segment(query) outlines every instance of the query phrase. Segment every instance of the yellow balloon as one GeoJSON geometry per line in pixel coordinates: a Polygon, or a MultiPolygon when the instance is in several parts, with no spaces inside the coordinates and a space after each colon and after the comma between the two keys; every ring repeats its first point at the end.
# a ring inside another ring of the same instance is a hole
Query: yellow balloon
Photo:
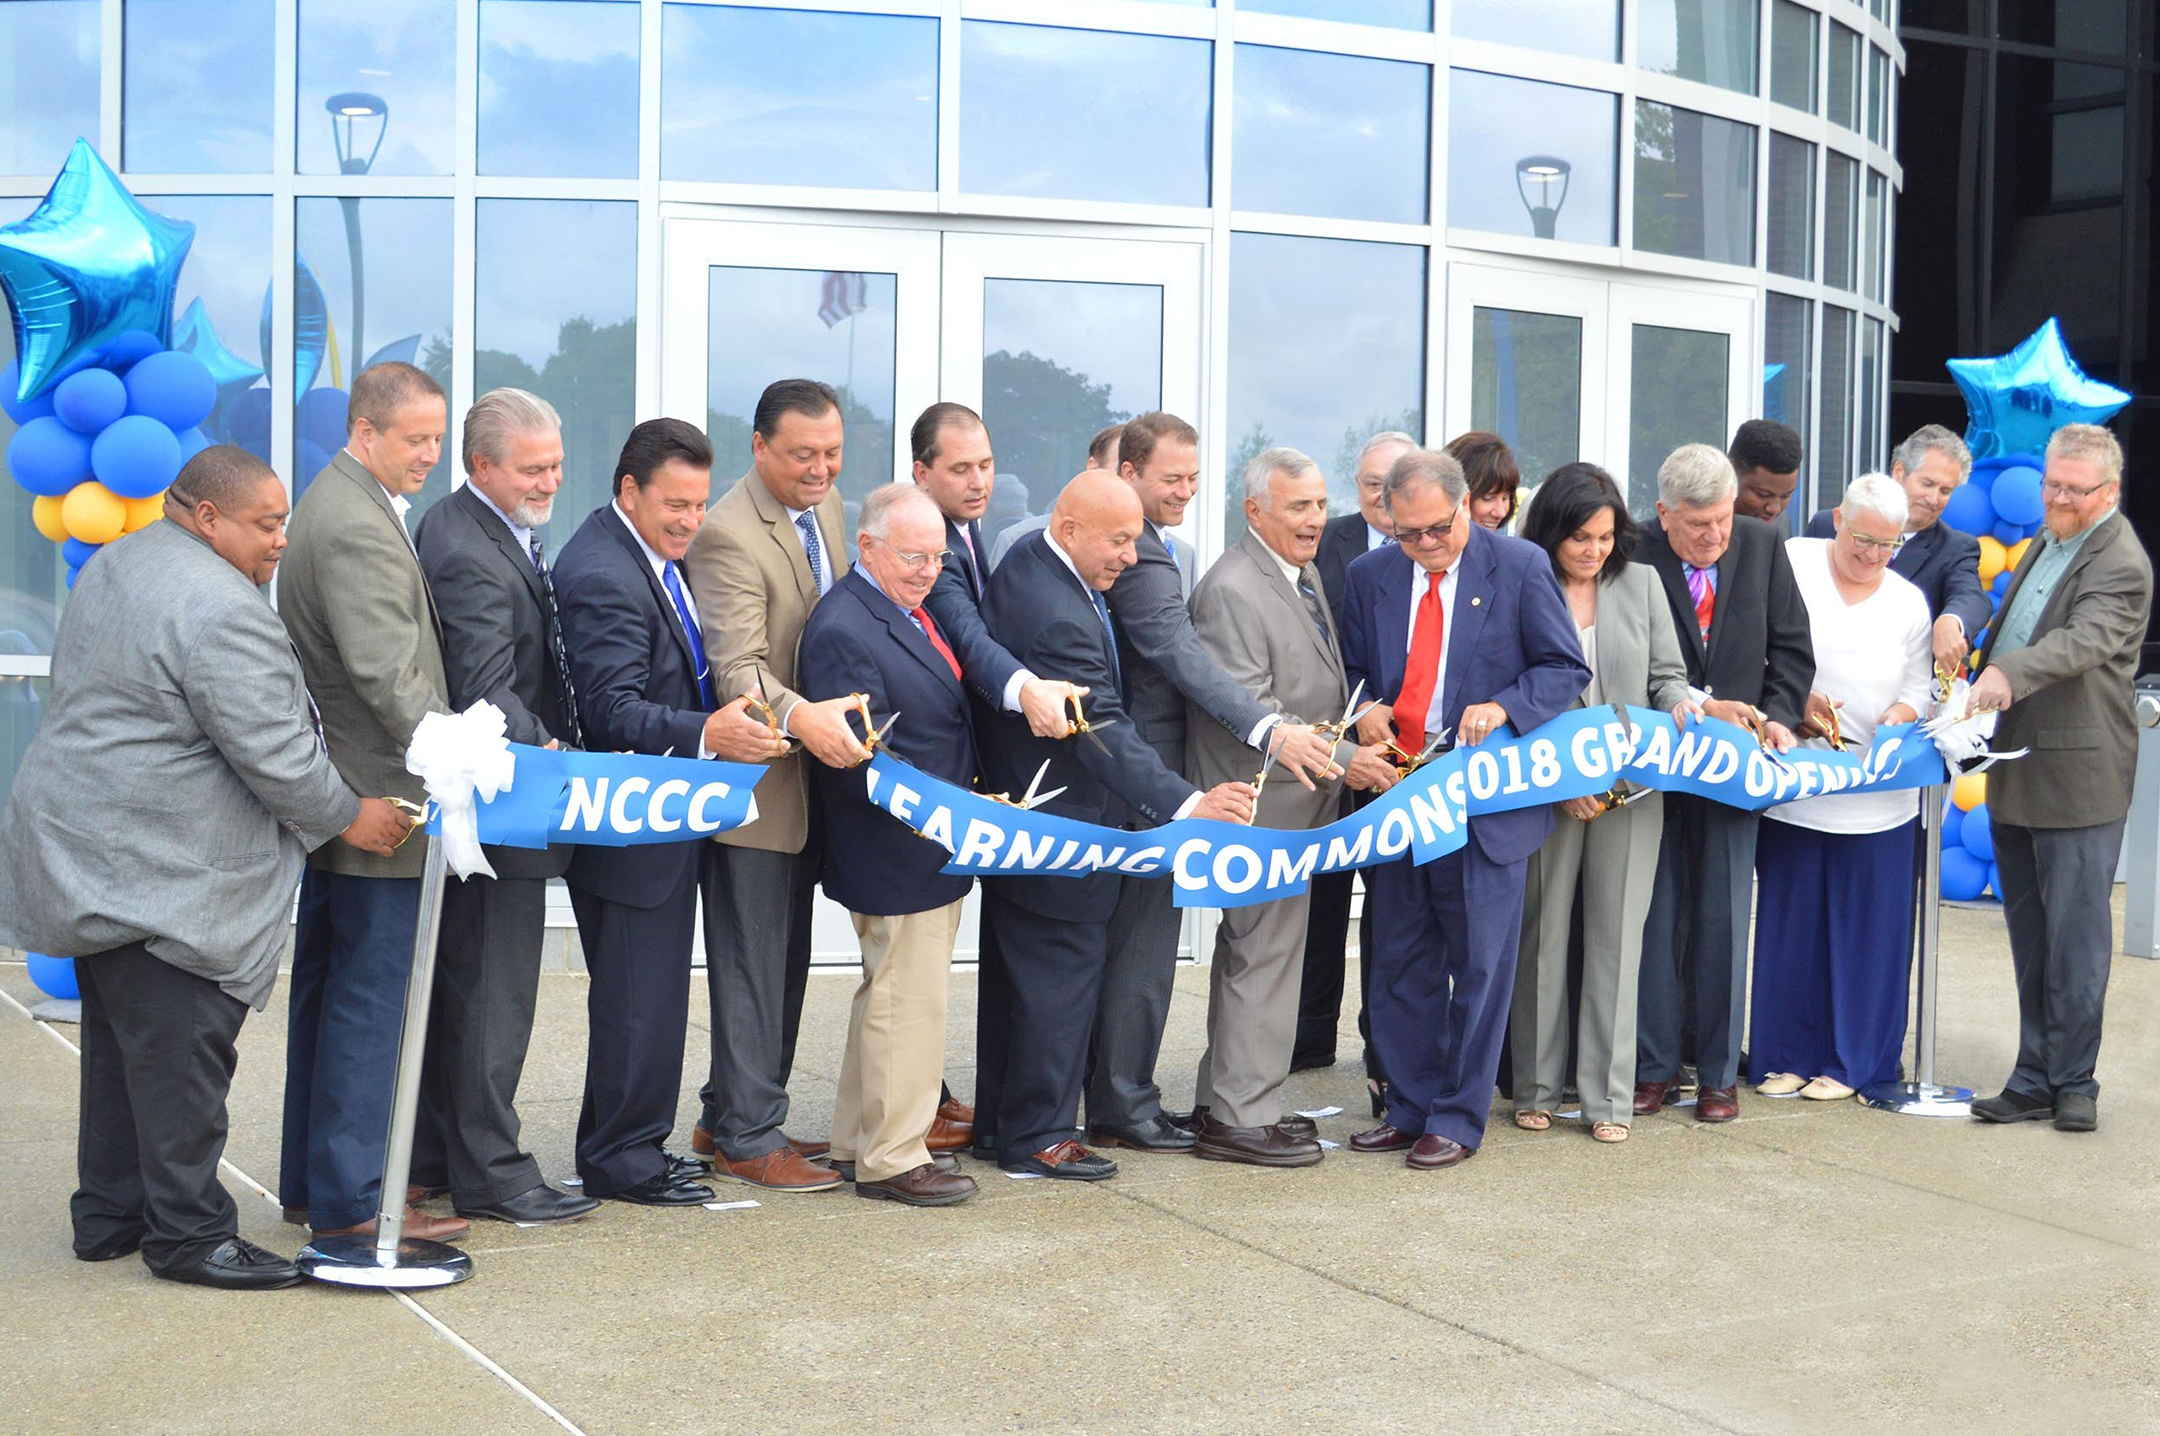
{"type": "Polygon", "coordinates": [[[1978,773],[1961,775],[1953,781],[1951,793],[1951,803],[1960,810],[1968,813],[1985,802],[1985,775],[1978,773]]]}
{"type": "Polygon", "coordinates": [[[2032,541],[2031,537],[2019,541],[2005,550],[2005,570],[2014,571],[2023,559],[2032,541]]]}
{"type": "Polygon", "coordinates": [[[69,536],[62,517],[62,498],[58,496],[38,496],[31,507],[33,524],[41,535],[54,542],[62,542],[69,536]]]}
{"type": "Polygon", "coordinates": [[[124,500],[126,507],[125,532],[135,532],[162,518],[164,511],[164,490],[156,494],[142,499],[124,500]]]}
{"type": "Polygon", "coordinates": [[[1991,586],[1998,575],[2003,572],[2008,562],[2007,549],[1992,536],[1983,536],[1978,541],[1979,552],[1978,567],[1980,581],[1983,587],[1991,586]]]}
{"type": "Polygon", "coordinates": [[[69,535],[86,543],[103,544],[119,537],[124,530],[127,516],[127,502],[97,482],[93,480],[79,483],[64,496],[61,505],[61,519],[69,535]]]}

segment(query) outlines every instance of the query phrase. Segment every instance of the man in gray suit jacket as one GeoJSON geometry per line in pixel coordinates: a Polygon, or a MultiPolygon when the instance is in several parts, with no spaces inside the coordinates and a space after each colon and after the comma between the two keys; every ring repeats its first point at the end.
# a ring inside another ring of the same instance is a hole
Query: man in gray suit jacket
{"type": "MultiPolygon", "coordinates": [[[[1263,705],[1290,723],[1325,722],[1339,715],[1348,696],[1338,638],[1314,560],[1327,515],[1326,483],[1314,461],[1292,448],[1270,448],[1250,461],[1243,476],[1248,533],[1212,567],[1191,596],[1192,625],[1211,657],[1263,705]]],[[[1297,1022],[1309,906],[1308,892],[1222,912],[1210,978],[1208,1045],[1199,1062],[1193,1129],[1198,1157],[1273,1167],[1310,1166],[1323,1155],[1310,1119],[1283,1115],[1280,1091],[1289,1069],[1297,1022]]],[[[1197,786],[1251,779],[1256,764],[1251,750],[1195,710],[1189,722],[1188,775],[1197,786]]],[[[1341,789],[1329,782],[1312,789],[1283,780],[1262,788],[1254,824],[1279,829],[1305,829],[1325,824],[1341,811],[1341,789]]],[[[1381,791],[1395,781],[1395,769],[1373,749],[1343,747],[1350,784],[1381,791]]]]}
{"type": "Polygon", "coordinates": [[[98,1262],[139,1250],[155,1275],[236,1290],[288,1286],[300,1278],[292,1263],[237,1237],[236,1206],[218,1179],[236,1037],[248,1009],[264,1007],[275,983],[291,895],[306,850],[341,836],[356,849],[387,854],[412,825],[380,798],[358,798],[332,767],[319,742],[297,660],[261,593],[285,547],[286,496],[275,474],[242,449],[206,448],[177,475],[165,499],[166,519],[108,545],[85,570],[58,625],[51,696],[0,823],[0,938],[25,948],[74,957],[83,1000],[77,1191],[71,1201],[76,1256],[98,1262]]]}
{"type": "MultiPolygon", "coordinates": [[[[415,366],[391,361],[365,369],[352,385],[347,445],[304,491],[295,506],[292,543],[278,590],[278,606],[319,710],[329,757],[355,791],[419,802],[426,794],[405,765],[405,750],[422,716],[449,708],[439,623],[403,514],[440,454],[447,409],[439,384],[415,366]]],[[[313,854],[301,886],[290,1001],[280,1194],[289,1217],[325,1235],[373,1231],[403,1003],[417,918],[424,845],[409,843],[388,857],[328,847],[313,854]]],[[[444,1240],[467,1229],[463,1220],[411,1214],[404,1230],[415,1238],[444,1240]]]]}
{"type": "Polygon", "coordinates": [[[2132,684],[2152,606],[2151,562],[2118,508],[2123,456],[2113,434],[2098,425],[2068,425],[2056,432],[2046,451],[2044,533],[2022,559],[1980,657],[1970,701],[1976,710],[2001,712],[1994,746],[2031,751],[1991,772],[1987,794],[2021,1013],[2017,1063],[2001,1094],[1972,1103],[1974,1116],[1995,1123],[2052,1118],[2062,1131],[2091,1131],[2097,1126],[2096,1066],[2113,945],[2110,899],[2134,778],[2137,751],[2132,684]]]}

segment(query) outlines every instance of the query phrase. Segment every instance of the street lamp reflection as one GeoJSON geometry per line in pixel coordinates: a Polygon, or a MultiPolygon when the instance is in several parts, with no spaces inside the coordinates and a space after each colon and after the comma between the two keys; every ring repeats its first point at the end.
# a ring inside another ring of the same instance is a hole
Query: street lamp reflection
{"type": "Polygon", "coordinates": [[[1572,168],[1570,162],[1561,157],[1546,155],[1531,155],[1518,160],[1515,169],[1518,192],[1532,221],[1534,236],[1549,239],[1555,237],[1558,214],[1566,199],[1572,168]]]}

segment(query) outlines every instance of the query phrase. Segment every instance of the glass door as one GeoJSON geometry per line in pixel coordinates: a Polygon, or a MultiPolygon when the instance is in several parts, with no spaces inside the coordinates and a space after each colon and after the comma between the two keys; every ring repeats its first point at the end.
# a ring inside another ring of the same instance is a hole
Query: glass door
{"type": "Polygon", "coordinates": [[[1517,270],[1457,264],[1449,273],[1445,434],[1442,440],[1472,429],[1499,434],[1515,452],[1523,478],[1523,502],[1545,476],[1561,465],[1582,458],[1611,467],[1601,449],[1605,426],[1605,383],[1592,366],[1602,361],[1608,284],[1517,270]]]}
{"type": "Polygon", "coordinates": [[[1752,296],[1721,296],[1628,284],[1612,284],[1609,310],[1607,384],[1615,398],[1609,416],[1606,466],[1620,482],[1638,519],[1654,514],[1658,468],[1670,452],[1684,443],[1703,442],[1724,449],[1741,420],[1755,415],[1762,392],[1752,296]]]}

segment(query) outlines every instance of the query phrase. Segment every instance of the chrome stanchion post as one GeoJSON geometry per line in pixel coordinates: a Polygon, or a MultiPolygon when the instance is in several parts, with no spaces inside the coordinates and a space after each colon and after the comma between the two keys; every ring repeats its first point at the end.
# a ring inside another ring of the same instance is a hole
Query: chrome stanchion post
{"type": "Polygon", "coordinates": [[[1938,1085],[1935,1076],[1940,887],[1941,820],[1948,793],[1947,785],[1922,789],[1920,836],[1922,849],[1917,962],[1919,991],[1914,1081],[1891,1081],[1869,1085],[1859,1094],[1863,1105],[1906,1115],[1942,1117],[1970,1117],[1971,1089],[1938,1085]]]}
{"type": "Polygon", "coordinates": [[[404,1237],[402,1232],[425,1049],[447,865],[444,849],[437,835],[423,833],[426,846],[418,916],[391,1104],[376,1234],[320,1237],[299,1251],[297,1263],[304,1274],[329,1283],[380,1288],[419,1288],[455,1284],[474,1274],[470,1256],[446,1243],[404,1237]]]}

